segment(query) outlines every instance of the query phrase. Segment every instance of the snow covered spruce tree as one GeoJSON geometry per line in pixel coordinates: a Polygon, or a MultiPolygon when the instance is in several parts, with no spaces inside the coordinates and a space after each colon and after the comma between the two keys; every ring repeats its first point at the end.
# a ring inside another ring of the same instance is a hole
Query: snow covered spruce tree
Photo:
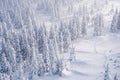
{"type": "Polygon", "coordinates": [[[7,57],[5,55],[7,54],[6,51],[7,53],[6,48],[5,39],[2,39],[1,47],[0,54],[0,73],[5,74],[9,74],[9,69],[7,63],[7,57]]]}
{"type": "Polygon", "coordinates": [[[119,33],[120,31],[120,11],[118,14],[117,25],[117,29],[119,33]]]}
{"type": "Polygon", "coordinates": [[[61,75],[62,73],[63,67],[62,69],[63,65],[62,67],[62,62],[59,51],[58,46],[56,39],[56,33],[54,32],[56,32],[53,28],[52,26],[49,33],[49,43],[50,57],[50,66],[51,64],[50,69],[52,71],[49,71],[53,74],[57,74],[61,75]]]}
{"type": "Polygon", "coordinates": [[[69,47],[71,43],[71,40],[70,33],[67,27],[66,27],[63,32],[63,46],[64,52],[68,52],[69,51],[69,47]]]}
{"type": "MultiPolygon", "coordinates": [[[[74,19],[70,20],[70,21],[68,26],[71,37],[71,39],[72,41],[76,39],[77,37],[77,27],[74,19]]],[[[67,26],[66,25],[66,27],[67,27],[67,26]]]]}
{"type": "Polygon", "coordinates": [[[119,80],[117,74],[114,76],[114,80],[119,80]]]}
{"type": "MultiPolygon", "coordinates": [[[[42,56],[43,62],[40,64],[44,66],[42,67],[43,71],[42,69],[43,73],[43,74],[47,72],[49,72],[49,64],[50,66],[49,61],[50,63],[49,58],[49,54],[48,41],[48,33],[47,35],[46,30],[44,26],[42,25],[41,25],[38,31],[38,41],[37,39],[38,45],[38,49],[39,53],[37,54],[40,54],[42,56]]],[[[40,74],[39,73],[39,75],[40,75],[40,74]]]]}
{"type": "Polygon", "coordinates": [[[63,49],[63,36],[62,29],[59,29],[63,27],[59,27],[57,37],[58,35],[58,47],[60,54],[63,54],[64,50],[63,49]]]}
{"type": "Polygon", "coordinates": [[[86,26],[87,28],[86,17],[84,16],[82,17],[81,30],[81,34],[83,37],[87,35],[87,30],[86,26]]]}
{"type": "Polygon", "coordinates": [[[72,44],[72,47],[70,51],[70,62],[75,61],[76,60],[75,53],[75,49],[72,44]]]}
{"type": "Polygon", "coordinates": [[[81,25],[79,21],[79,17],[78,19],[77,15],[75,15],[72,17],[74,18],[69,21],[69,25],[65,25],[68,26],[69,31],[70,33],[71,39],[72,41],[77,39],[80,38],[81,32],[81,25]]]}
{"type": "Polygon", "coordinates": [[[96,15],[96,17],[94,19],[94,30],[93,35],[96,36],[101,36],[103,33],[104,23],[103,19],[102,14],[100,14],[96,15]]]}
{"type": "Polygon", "coordinates": [[[105,68],[105,71],[103,80],[112,80],[110,78],[109,69],[109,65],[107,64],[105,68]]]}
{"type": "Polygon", "coordinates": [[[110,30],[112,33],[116,33],[117,31],[117,23],[119,26],[118,19],[118,11],[116,9],[115,15],[114,13],[113,18],[111,24],[110,30]]]}
{"type": "MultiPolygon", "coordinates": [[[[69,51],[69,47],[71,43],[71,40],[74,40],[76,35],[77,36],[76,34],[75,36],[72,35],[74,34],[74,30],[72,31],[73,28],[71,26],[68,26],[69,25],[63,24],[62,22],[58,30],[58,36],[59,36],[59,40],[61,43],[60,45],[61,45],[61,49],[63,45],[63,52],[66,53],[69,51]],[[73,33],[73,34],[72,34],[73,33]]],[[[75,32],[75,33],[77,33],[75,32]]],[[[76,30],[75,30],[76,31],[76,30]]]]}

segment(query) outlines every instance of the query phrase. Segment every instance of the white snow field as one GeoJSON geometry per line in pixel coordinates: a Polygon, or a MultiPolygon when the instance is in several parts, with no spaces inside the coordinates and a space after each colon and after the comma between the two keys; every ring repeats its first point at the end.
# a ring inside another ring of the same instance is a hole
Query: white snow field
{"type": "MultiPolygon", "coordinates": [[[[73,43],[75,48],[75,50],[76,60],[70,63],[68,62],[65,63],[67,64],[66,68],[64,68],[62,76],[52,76],[50,75],[37,78],[37,76],[35,80],[102,80],[104,76],[105,68],[105,67],[108,63],[110,73],[109,75],[112,80],[115,74],[119,74],[117,75],[120,76],[120,35],[116,34],[111,34],[109,35],[104,36],[88,39],[80,39],[76,41],[73,43]],[[96,45],[96,50],[95,48],[96,45]]],[[[68,55],[64,57],[68,57],[70,55],[68,55]]]]}

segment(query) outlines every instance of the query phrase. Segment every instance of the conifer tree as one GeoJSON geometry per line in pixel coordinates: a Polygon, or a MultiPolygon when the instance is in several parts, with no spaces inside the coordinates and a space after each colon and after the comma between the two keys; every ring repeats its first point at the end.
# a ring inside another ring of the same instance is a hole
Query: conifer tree
{"type": "Polygon", "coordinates": [[[105,80],[110,80],[109,71],[108,63],[105,68],[104,79],[105,80]]]}
{"type": "Polygon", "coordinates": [[[68,52],[69,51],[69,47],[71,42],[70,36],[71,38],[70,33],[67,27],[66,27],[63,33],[63,46],[64,52],[68,52]]]}
{"type": "Polygon", "coordinates": [[[101,36],[103,31],[102,31],[104,28],[104,23],[103,18],[101,14],[100,14],[96,16],[94,20],[94,31],[93,35],[96,36],[101,36]]]}
{"type": "Polygon", "coordinates": [[[119,80],[117,74],[114,76],[114,80],[119,80]]]}
{"type": "Polygon", "coordinates": [[[83,16],[82,20],[81,29],[81,33],[83,37],[86,35],[87,35],[87,30],[86,29],[87,25],[85,16],[83,16]]]}
{"type": "Polygon", "coordinates": [[[117,32],[117,23],[118,15],[118,11],[116,9],[116,12],[113,16],[113,18],[111,24],[110,31],[113,33],[117,32]]]}

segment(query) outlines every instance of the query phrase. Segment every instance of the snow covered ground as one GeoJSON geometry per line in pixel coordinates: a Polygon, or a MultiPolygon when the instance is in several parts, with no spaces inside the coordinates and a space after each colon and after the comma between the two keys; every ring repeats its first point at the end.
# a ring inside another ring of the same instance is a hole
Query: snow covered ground
{"type": "MultiPolygon", "coordinates": [[[[113,79],[113,76],[116,74],[118,74],[119,77],[120,71],[119,73],[120,67],[120,39],[120,35],[116,34],[112,34],[108,35],[94,38],[87,39],[89,38],[82,39],[78,39],[80,40],[75,41],[73,46],[75,47],[76,60],[70,63],[68,61],[67,66],[63,71],[63,75],[61,76],[46,76],[35,79],[38,80],[36,79],[41,80],[102,80],[104,76],[105,66],[108,62],[109,66],[111,79],[113,79]]],[[[69,56],[68,54],[67,56],[69,56]]]]}

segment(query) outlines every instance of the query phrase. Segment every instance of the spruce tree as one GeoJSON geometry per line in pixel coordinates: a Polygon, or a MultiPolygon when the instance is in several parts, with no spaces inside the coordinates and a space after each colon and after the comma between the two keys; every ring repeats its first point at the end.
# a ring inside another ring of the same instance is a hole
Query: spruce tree
{"type": "Polygon", "coordinates": [[[71,42],[71,38],[70,33],[67,27],[66,27],[63,33],[63,46],[64,52],[68,52],[69,51],[69,47],[71,42]]]}
{"type": "Polygon", "coordinates": [[[104,79],[105,80],[110,80],[109,71],[108,63],[105,68],[104,79]]]}
{"type": "Polygon", "coordinates": [[[116,28],[117,24],[117,14],[116,12],[113,16],[113,18],[111,24],[110,31],[113,33],[117,32],[117,26],[116,28]]]}
{"type": "Polygon", "coordinates": [[[86,30],[87,25],[85,16],[83,16],[82,19],[81,29],[81,33],[83,37],[87,35],[87,28],[86,30]]]}
{"type": "Polygon", "coordinates": [[[119,80],[117,74],[114,76],[114,80],[119,80]]]}

